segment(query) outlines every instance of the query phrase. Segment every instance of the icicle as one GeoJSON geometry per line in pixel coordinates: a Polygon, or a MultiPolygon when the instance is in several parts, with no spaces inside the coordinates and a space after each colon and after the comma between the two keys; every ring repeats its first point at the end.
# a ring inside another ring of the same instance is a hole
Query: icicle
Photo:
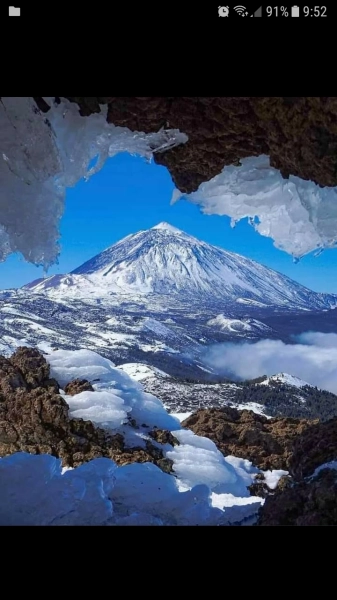
{"type": "Polygon", "coordinates": [[[179,189],[175,188],[172,193],[171,202],[170,200],[170,205],[173,205],[179,200],[183,197],[183,194],[179,189]]]}

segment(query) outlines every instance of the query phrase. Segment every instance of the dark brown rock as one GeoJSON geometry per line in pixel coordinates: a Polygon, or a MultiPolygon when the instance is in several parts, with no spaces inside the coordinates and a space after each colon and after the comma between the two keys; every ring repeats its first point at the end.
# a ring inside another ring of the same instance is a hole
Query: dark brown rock
{"type": "Polygon", "coordinates": [[[157,443],[164,444],[169,444],[172,446],[179,445],[179,441],[174,437],[170,431],[158,429],[154,429],[153,431],[149,432],[149,436],[153,438],[157,443]]]}
{"type": "MultiPolygon", "coordinates": [[[[49,365],[37,349],[21,347],[9,360],[0,356],[0,457],[20,451],[25,451],[33,454],[48,453],[61,459],[65,466],[75,467],[94,458],[105,457],[113,459],[120,465],[135,462],[152,462],[166,472],[170,472],[173,462],[165,459],[162,450],[158,448],[148,441],[145,448],[126,448],[122,434],[112,434],[96,426],[90,421],[69,418],[69,406],[58,393],[59,389],[57,382],[51,379],[49,365]]],[[[85,380],[76,379],[65,386],[65,391],[72,395],[81,391],[93,389],[90,383],[85,380]]],[[[160,434],[166,439],[170,439],[170,433],[164,431],[160,434]]]]}
{"type": "Polygon", "coordinates": [[[324,422],[313,421],[309,427],[301,435],[294,438],[294,442],[292,448],[292,452],[289,458],[289,469],[296,479],[309,476],[319,466],[337,458],[337,419],[333,418],[328,421],[324,422]]]}
{"type": "Polygon", "coordinates": [[[229,407],[219,409],[205,409],[199,410],[183,422],[183,426],[190,429],[199,435],[209,437],[217,446],[220,451],[225,455],[231,454],[240,457],[249,459],[254,465],[264,469],[289,469],[289,459],[293,451],[292,449],[295,438],[312,425],[313,421],[300,420],[288,418],[282,418],[268,419],[251,411],[239,411],[229,407]]]}
{"type": "Polygon", "coordinates": [[[10,363],[21,373],[25,380],[28,389],[32,389],[41,386],[52,389],[58,392],[59,390],[59,386],[55,379],[50,379],[50,368],[44,356],[35,348],[19,347],[15,353],[10,357],[10,363]]]}
{"type": "Polygon", "coordinates": [[[241,412],[226,407],[222,409],[199,410],[181,424],[191,429],[197,434],[210,437],[224,455],[230,454],[251,460],[253,464],[263,469],[284,469],[290,471],[290,476],[281,477],[275,490],[270,490],[264,480],[263,474],[258,474],[249,488],[251,494],[266,498],[265,503],[259,512],[258,525],[284,526],[325,525],[337,525],[337,471],[323,469],[315,479],[310,479],[316,468],[337,458],[337,418],[325,422],[280,418],[268,419],[248,411],[241,412]]]}
{"type": "Polygon", "coordinates": [[[337,418],[324,422],[312,420],[285,418],[276,418],[268,419],[251,411],[239,411],[228,407],[220,409],[203,409],[196,412],[183,422],[183,426],[193,430],[196,434],[208,437],[214,441],[220,451],[225,455],[231,454],[251,460],[253,464],[263,469],[281,469],[288,470],[295,480],[299,481],[304,477],[311,475],[317,467],[336,458],[337,454],[337,418]]]}
{"type": "Polygon", "coordinates": [[[94,391],[94,388],[92,386],[90,382],[84,379],[75,379],[71,381],[65,386],[64,390],[66,394],[71,396],[75,395],[84,391],[94,391]]]}
{"type": "MultiPolygon", "coordinates": [[[[167,167],[177,187],[183,192],[188,193],[196,190],[201,183],[210,179],[219,173],[225,165],[237,164],[242,158],[266,154],[270,156],[271,165],[279,169],[284,177],[294,175],[311,180],[323,186],[337,186],[337,97],[67,97],[71,101],[77,103],[82,116],[100,112],[100,105],[108,104],[108,122],[138,131],[155,132],[162,128],[177,128],[188,135],[188,143],[155,155],[155,161],[167,167]]],[[[48,110],[48,105],[35,98],[40,110],[48,110]]]]}
{"type": "Polygon", "coordinates": [[[308,481],[304,481],[283,487],[279,486],[275,493],[267,497],[264,505],[260,510],[258,524],[260,526],[337,526],[337,471],[326,469],[321,471],[315,479],[308,481]]]}

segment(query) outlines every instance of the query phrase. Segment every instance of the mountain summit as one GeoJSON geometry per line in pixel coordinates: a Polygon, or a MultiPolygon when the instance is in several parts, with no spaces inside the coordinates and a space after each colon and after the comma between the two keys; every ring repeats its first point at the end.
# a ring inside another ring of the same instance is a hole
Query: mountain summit
{"type": "Polygon", "coordinates": [[[33,291],[42,292],[47,290],[59,294],[75,294],[80,297],[86,294],[100,296],[115,294],[142,296],[154,295],[176,297],[190,303],[193,310],[201,303],[228,305],[239,304],[254,307],[280,307],[284,309],[305,309],[309,310],[330,308],[337,304],[337,296],[320,294],[313,292],[281,274],[239,255],[201,241],[165,222],[162,222],[150,229],[129,235],[74,270],[70,275],[62,276],[58,275],[34,282],[25,287],[33,291]]]}
{"type": "Polygon", "coordinates": [[[185,235],[184,232],[166,222],[162,222],[158,224],[155,226],[151,228],[155,230],[160,230],[165,231],[170,233],[171,232],[180,234],[185,235]]]}

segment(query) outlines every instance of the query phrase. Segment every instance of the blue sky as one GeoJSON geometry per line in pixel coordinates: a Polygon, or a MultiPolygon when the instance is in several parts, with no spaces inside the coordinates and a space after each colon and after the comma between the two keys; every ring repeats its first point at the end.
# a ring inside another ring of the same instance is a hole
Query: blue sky
{"type": "MultiPolygon", "coordinates": [[[[49,270],[47,274],[64,273],[69,272],[87,260],[127,235],[153,226],[162,221],[166,221],[192,235],[205,241],[246,256],[280,272],[316,291],[332,292],[337,293],[337,250],[328,250],[318,257],[306,256],[297,264],[293,263],[291,256],[274,248],[272,240],[261,236],[245,221],[238,223],[235,229],[231,229],[228,217],[211,216],[203,215],[197,206],[182,199],[171,207],[170,200],[174,186],[166,168],[158,166],[154,162],[148,163],[143,159],[125,154],[120,154],[108,160],[102,170],[87,182],[81,181],[74,188],[67,191],[65,211],[61,223],[61,253],[58,264],[49,270]]],[[[44,275],[43,270],[27,263],[18,255],[13,255],[4,263],[0,263],[0,285],[2,289],[21,286],[44,275]]]]}

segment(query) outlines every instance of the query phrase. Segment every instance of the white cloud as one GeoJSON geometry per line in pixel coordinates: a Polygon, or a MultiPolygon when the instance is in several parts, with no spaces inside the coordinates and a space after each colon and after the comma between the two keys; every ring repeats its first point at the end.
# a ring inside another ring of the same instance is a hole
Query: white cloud
{"type": "Polygon", "coordinates": [[[306,332],[297,337],[300,343],[286,344],[279,340],[262,340],[252,344],[247,342],[238,344],[230,343],[218,344],[210,347],[207,352],[205,358],[208,363],[221,374],[241,379],[249,379],[258,377],[265,374],[269,376],[281,372],[285,372],[298,377],[310,384],[337,394],[337,333],[306,332]]]}

